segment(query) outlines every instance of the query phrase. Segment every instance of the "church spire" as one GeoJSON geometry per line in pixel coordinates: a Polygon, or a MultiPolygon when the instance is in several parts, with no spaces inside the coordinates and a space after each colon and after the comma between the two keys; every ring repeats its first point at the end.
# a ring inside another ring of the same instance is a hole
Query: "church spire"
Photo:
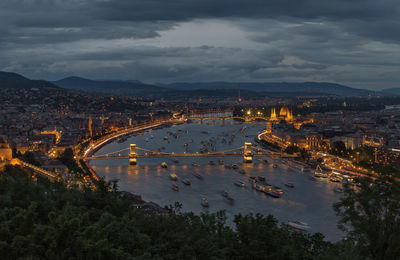
{"type": "Polygon", "coordinates": [[[89,114],[88,128],[90,135],[90,137],[93,137],[92,122],[91,114],[90,116],[89,114]]]}

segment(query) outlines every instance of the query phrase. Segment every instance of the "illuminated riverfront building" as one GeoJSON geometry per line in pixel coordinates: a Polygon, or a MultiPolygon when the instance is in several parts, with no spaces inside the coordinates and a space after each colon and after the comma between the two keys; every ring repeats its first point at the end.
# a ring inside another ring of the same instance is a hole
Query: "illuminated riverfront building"
{"type": "Polygon", "coordinates": [[[0,161],[7,161],[12,159],[12,150],[9,144],[5,143],[0,143],[0,161]]]}
{"type": "Polygon", "coordinates": [[[312,123],[314,118],[303,119],[297,118],[297,120],[293,114],[292,108],[291,110],[284,104],[279,110],[279,115],[275,107],[271,108],[271,114],[266,126],[266,134],[265,138],[270,142],[278,144],[282,148],[292,145],[307,149],[314,150],[319,149],[324,141],[322,135],[318,133],[318,129],[315,129],[315,125],[312,123]]]}
{"type": "Polygon", "coordinates": [[[300,129],[301,125],[305,123],[311,123],[313,122],[313,118],[308,118],[307,120],[301,119],[296,119],[293,113],[292,109],[290,109],[285,105],[283,105],[280,109],[278,115],[275,107],[272,107],[271,110],[270,118],[267,123],[267,129],[266,129],[269,134],[273,124],[276,124],[284,120],[286,123],[291,124],[297,129],[300,129]]]}
{"type": "Polygon", "coordinates": [[[89,134],[90,132],[90,137],[93,137],[93,133],[92,124],[93,124],[91,116],[89,116],[88,126],[89,134]]]}

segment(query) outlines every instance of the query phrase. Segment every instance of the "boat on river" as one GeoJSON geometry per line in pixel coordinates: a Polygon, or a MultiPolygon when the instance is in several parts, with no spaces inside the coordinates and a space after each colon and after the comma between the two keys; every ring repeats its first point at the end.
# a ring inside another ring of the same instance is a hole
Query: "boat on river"
{"type": "Polygon", "coordinates": [[[234,201],[234,199],[232,197],[231,198],[227,190],[225,190],[222,192],[222,196],[225,198],[226,202],[230,203],[231,205],[234,201]]]}
{"type": "Polygon", "coordinates": [[[186,178],[185,178],[181,180],[181,182],[188,186],[192,185],[191,184],[190,180],[186,178]]]}
{"type": "Polygon", "coordinates": [[[340,176],[336,175],[335,176],[331,176],[331,178],[329,180],[332,182],[339,182],[343,180],[344,179],[340,176]]]}
{"type": "Polygon", "coordinates": [[[176,182],[173,182],[172,185],[172,189],[175,191],[179,191],[179,187],[176,182]]]}
{"type": "Polygon", "coordinates": [[[223,165],[224,163],[223,159],[222,158],[218,158],[218,161],[219,165],[223,165]]]}
{"type": "Polygon", "coordinates": [[[288,226],[295,229],[303,231],[309,231],[311,228],[307,223],[299,221],[289,221],[285,224],[288,226]]]}
{"type": "Polygon", "coordinates": [[[238,169],[239,168],[237,164],[233,164],[231,165],[232,169],[238,169]]]}
{"type": "Polygon", "coordinates": [[[278,190],[273,187],[268,186],[262,191],[266,194],[272,197],[276,198],[280,198],[283,194],[283,190],[278,190]]]}
{"type": "Polygon", "coordinates": [[[290,188],[294,188],[294,184],[292,183],[285,183],[285,186],[290,188]]]}
{"type": "Polygon", "coordinates": [[[237,180],[239,181],[235,181],[234,184],[235,185],[239,187],[245,187],[245,183],[243,181],[237,180]]]}
{"type": "Polygon", "coordinates": [[[176,159],[178,158],[172,158],[171,160],[173,161],[171,162],[178,163],[180,162],[176,159]]]}
{"type": "Polygon", "coordinates": [[[203,176],[201,174],[197,173],[193,173],[194,176],[198,179],[203,179],[203,176]]]}
{"type": "Polygon", "coordinates": [[[249,183],[253,184],[257,183],[257,179],[254,177],[249,177],[248,182],[249,180],[249,183]]]}
{"type": "Polygon", "coordinates": [[[238,171],[240,174],[246,174],[245,170],[241,169],[238,171]]]}
{"type": "Polygon", "coordinates": [[[207,199],[206,198],[202,198],[201,201],[201,205],[204,207],[208,208],[209,207],[209,203],[207,199]]]}
{"type": "Polygon", "coordinates": [[[194,162],[192,162],[192,166],[195,167],[200,167],[200,165],[194,162]]]}
{"type": "Polygon", "coordinates": [[[162,168],[168,168],[168,166],[166,162],[162,162],[161,165],[162,168]]]}
{"type": "Polygon", "coordinates": [[[328,174],[324,172],[320,166],[321,165],[318,165],[314,173],[314,176],[320,178],[328,178],[329,176],[328,174]]]}
{"type": "Polygon", "coordinates": [[[265,182],[266,180],[264,176],[259,176],[258,175],[257,180],[261,182],[265,182]]]}
{"type": "Polygon", "coordinates": [[[172,180],[176,181],[178,178],[178,177],[175,173],[171,173],[170,176],[171,180],[172,180]]]}

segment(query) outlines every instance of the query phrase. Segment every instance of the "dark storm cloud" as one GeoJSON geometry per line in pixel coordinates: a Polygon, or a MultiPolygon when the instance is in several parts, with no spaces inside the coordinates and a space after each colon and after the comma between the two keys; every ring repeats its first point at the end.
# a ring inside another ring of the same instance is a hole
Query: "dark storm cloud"
{"type": "Polygon", "coordinates": [[[396,86],[400,76],[396,73],[400,58],[400,5],[397,0],[338,0],[334,1],[308,0],[170,0],[1,0],[0,5],[0,70],[12,70],[38,78],[54,78],[79,73],[83,76],[98,78],[135,78],[148,81],[217,80],[267,81],[272,80],[314,80],[333,81],[369,87],[382,86],[396,86]],[[163,35],[182,25],[194,21],[210,23],[209,31],[216,34],[201,32],[211,41],[197,44],[187,39],[196,35],[198,27],[191,25],[174,40],[163,35]],[[218,29],[211,25],[224,24],[240,31],[226,32],[223,27],[218,29]],[[234,34],[233,41],[222,39],[234,34]]]}

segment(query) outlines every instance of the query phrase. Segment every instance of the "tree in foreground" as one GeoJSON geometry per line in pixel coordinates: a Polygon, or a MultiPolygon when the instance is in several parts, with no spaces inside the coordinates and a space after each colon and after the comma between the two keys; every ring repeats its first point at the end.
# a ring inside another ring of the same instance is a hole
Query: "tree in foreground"
{"type": "Polygon", "coordinates": [[[192,213],[180,213],[178,209],[163,215],[147,213],[132,206],[132,201],[117,191],[109,192],[106,186],[100,183],[97,191],[66,189],[62,183],[52,183],[39,177],[36,182],[23,176],[25,170],[18,167],[11,167],[0,176],[0,259],[207,259],[338,259],[333,243],[326,242],[321,234],[309,235],[280,227],[278,221],[271,216],[252,215],[236,216],[234,220],[234,228],[227,224],[225,212],[196,215],[192,213]]]}
{"type": "Polygon", "coordinates": [[[337,214],[341,219],[338,226],[343,230],[347,232],[347,241],[353,244],[353,248],[359,256],[369,259],[400,259],[400,186],[399,177],[395,171],[383,174],[374,180],[367,178],[361,178],[359,188],[356,189],[349,185],[345,187],[344,195],[334,207],[337,214]]]}

